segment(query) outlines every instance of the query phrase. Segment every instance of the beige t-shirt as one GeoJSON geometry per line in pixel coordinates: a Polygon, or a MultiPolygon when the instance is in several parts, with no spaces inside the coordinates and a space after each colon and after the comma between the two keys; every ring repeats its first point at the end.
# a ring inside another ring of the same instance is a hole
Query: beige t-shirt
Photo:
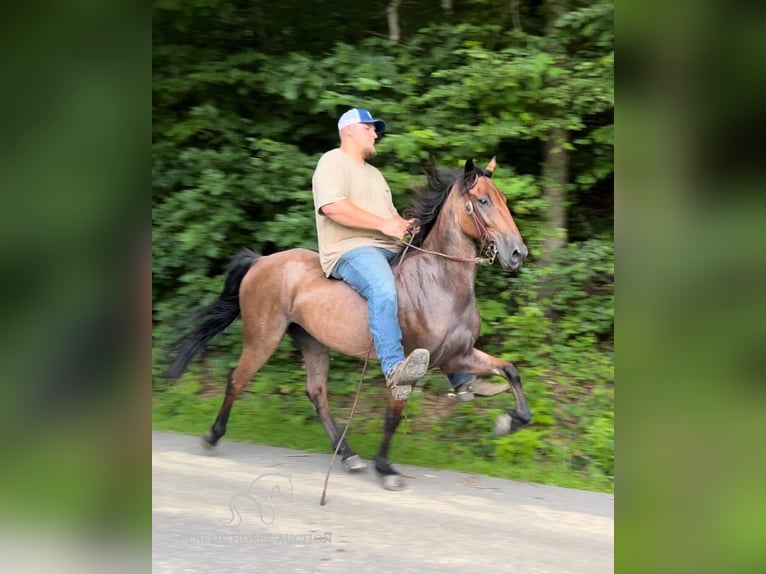
{"type": "Polygon", "coordinates": [[[321,207],[340,200],[347,199],[363,209],[384,218],[392,218],[397,212],[392,201],[391,193],[387,183],[378,169],[367,163],[360,165],[338,148],[324,154],[317,163],[312,182],[320,260],[323,271],[328,277],[342,254],[352,249],[363,246],[377,246],[394,251],[398,249],[396,240],[386,236],[379,231],[344,226],[319,213],[321,207]]]}

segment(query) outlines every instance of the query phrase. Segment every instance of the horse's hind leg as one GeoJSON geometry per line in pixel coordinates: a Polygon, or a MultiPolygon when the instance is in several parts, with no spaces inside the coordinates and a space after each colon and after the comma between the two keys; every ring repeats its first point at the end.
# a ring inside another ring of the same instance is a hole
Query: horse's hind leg
{"type": "Polygon", "coordinates": [[[273,320],[270,325],[263,325],[257,333],[245,331],[243,349],[237,365],[231,372],[227,383],[224,401],[214,422],[210,429],[203,437],[204,445],[211,447],[215,446],[221,437],[225,434],[228,420],[233,403],[255,374],[271,356],[278,346],[286,330],[286,326],[279,320],[273,320]]]}
{"type": "MultiPolygon", "coordinates": [[[[330,413],[327,396],[327,382],[329,370],[329,350],[295,323],[288,328],[288,333],[293,339],[303,355],[307,372],[306,393],[313,404],[323,426],[331,442],[333,449],[337,447],[341,434],[335,422],[330,413]]],[[[339,450],[344,468],[350,471],[360,471],[367,468],[366,463],[349,446],[344,438],[341,443],[339,450]]]]}
{"type": "Polygon", "coordinates": [[[401,490],[404,485],[401,475],[388,461],[388,452],[392,438],[402,418],[402,410],[407,402],[389,397],[389,401],[385,417],[384,436],[383,441],[376,457],[375,469],[382,476],[384,488],[388,490],[401,490]]]}

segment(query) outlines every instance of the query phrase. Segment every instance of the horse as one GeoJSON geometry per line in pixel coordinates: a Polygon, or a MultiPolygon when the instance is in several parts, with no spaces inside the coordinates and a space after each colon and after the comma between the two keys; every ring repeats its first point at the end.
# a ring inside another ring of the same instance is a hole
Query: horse
{"type": "MultiPolygon", "coordinates": [[[[430,350],[430,368],[439,367],[447,375],[455,373],[505,377],[514,396],[516,407],[503,413],[502,433],[514,432],[531,422],[531,414],[523,394],[520,374],[513,364],[474,348],[482,324],[474,292],[477,264],[498,260],[504,269],[519,270],[528,252],[508,207],[506,198],[491,179],[496,164],[493,157],[485,169],[468,160],[462,170],[450,170],[431,165],[426,185],[417,188],[404,217],[418,219],[419,229],[392,263],[398,292],[398,315],[406,354],[416,347],[430,350]]],[[[265,364],[287,333],[302,353],[307,373],[306,392],[346,471],[364,470],[367,464],[353,451],[339,431],[328,408],[327,387],[331,349],[353,357],[375,359],[365,300],[343,281],[327,278],[321,269],[317,252],[302,248],[295,248],[263,256],[246,249],[239,251],[228,266],[221,296],[197,314],[197,326],[181,338],[178,356],[168,371],[169,378],[177,378],[200,351],[241,314],[243,325],[243,346],[237,365],[230,373],[221,410],[203,439],[205,446],[213,448],[225,433],[233,403],[258,370],[265,364]]],[[[383,439],[374,463],[386,489],[399,491],[405,484],[388,459],[389,445],[400,422],[405,401],[389,396],[385,417],[383,439]]]]}

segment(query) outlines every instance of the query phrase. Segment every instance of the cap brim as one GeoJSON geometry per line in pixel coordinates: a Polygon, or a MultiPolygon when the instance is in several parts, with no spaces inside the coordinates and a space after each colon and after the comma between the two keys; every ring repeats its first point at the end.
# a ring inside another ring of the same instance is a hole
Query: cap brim
{"type": "Polygon", "coordinates": [[[374,123],[376,132],[379,135],[381,135],[385,132],[386,128],[386,123],[382,120],[376,120],[372,123],[374,123]]]}

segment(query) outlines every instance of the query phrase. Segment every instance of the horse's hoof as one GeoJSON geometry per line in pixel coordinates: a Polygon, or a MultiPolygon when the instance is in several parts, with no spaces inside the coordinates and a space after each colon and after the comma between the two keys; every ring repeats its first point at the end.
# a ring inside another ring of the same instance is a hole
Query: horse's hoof
{"type": "Polygon", "coordinates": [[[495,436],[503,436],[507,434],[515,432],[529,424],[530,420],[528,416],[523,418],[517,415],[516,411],[512,411],[499,414],[492,429],[495,436]]]}
{"type": "Polygon", "coordinates": [[[203,447],[209,450],[214,448],[218,441],[210,431],[209,431],[202,436],[202,443],[203,447]]]}
{"type": "Polygon", "coordinates": [[[524,427],[530,423],[530,418],[523,418],[513,415],[511,415],[512,420],[510,432],[513,433],[524,427]]]}
{"type": "Polygon", "coordinates": [[[367,463],[357,455],[353,455],[343,460],[342,461],[343,468],[347,471],[352,472],[356,472],[363,471],[367,469],[367,463]]]}
{"type": "Polygon", "coordinates": [[[383,485],[386,490],[393,491],[399,491],[403,489],[405,485],[401,475],[395,474],[391,475],[385,475],[382,477],[383,485]]]}
{"type": "Polygon", "coordinates": [[[506,412],[499,414],[496,420],[493,429],[493,433],[497,436],[503,436],[510,433],[512,425],[512,419],[510,415],[506,412]]]}

